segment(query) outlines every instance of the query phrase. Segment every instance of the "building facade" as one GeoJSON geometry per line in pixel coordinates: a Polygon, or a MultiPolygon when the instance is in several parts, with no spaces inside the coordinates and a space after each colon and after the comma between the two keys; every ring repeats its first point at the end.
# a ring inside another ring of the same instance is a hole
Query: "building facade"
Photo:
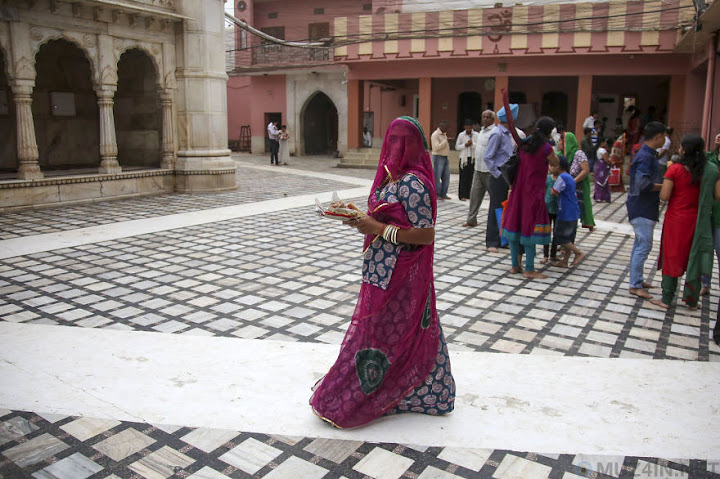
{"type": "Polygon", "coordinates": [[[363,127],[372,132],[377,146],[392,118],[405,114],[417,117],[429,133],[442,120],[449,120],[452,135],[458,134],[466,117],[478,121],[484,108],[498,109],[503,88],[509,91],[511,101],[521,104],[520,126],[527,129],[540,115],[548,115],[565,124],[570,131],[582,132],[582,122],[596,109],[606,124],[606,133],[612,134],[626,107],[634,104],[644,119],[658,119],[675,127],[678,136],[688,132],[701,132],[707,137],[720,129],[720,112],[717,28],[718,1],[709,5],[699,18],[703,27],[697,32],[697,1],[677,0],[565,2],[538,0],[508,7],[481,0],[467,1],[464,9],[442,10],[444,4],[419,0],[296,1],[292,2],[243,0],[235,4],[235,15],[259,30],[287,40],[323,40],[327,46],[303,49],[274,45],[237,30],[235,64],[228,83],[229,137],[234,140],[243,124],[252,130],[252,150],[259,153],[264,147],[265,127],[270,119],[279,116],[291,132],[290,150],[298,154],[322,152],[312,144],[324,145],[324,152],[337,151],[340,156],[361,146],[363,127]],[[338,125],[330,124],[337,113],[338,125]]]}
{"type": "Polygon", "coordinates": [[[235,169],[227,147],[226,79],[223,42],[223,0],[19,0],[0,3],[0,180],[0,209],[103,199],[174,191],[191,192],[224,190],[235,188],[235,169]]]}

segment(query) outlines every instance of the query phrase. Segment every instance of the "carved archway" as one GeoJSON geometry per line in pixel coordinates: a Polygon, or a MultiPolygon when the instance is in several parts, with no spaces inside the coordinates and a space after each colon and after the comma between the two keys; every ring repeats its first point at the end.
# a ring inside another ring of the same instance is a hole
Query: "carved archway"
{"type": "Polygon", "coordinates": [[[127,49],[121,56],[117,66],[118,81],[114,104],[114,113],[118,151],[118,162],[125,169],[129,167],[160,167],[161,159],[162,124],[162,113],[157,85],[158,72],[150,55],[138,48],[127,49]]]}
{"type": "Polygon", "coordinates": [[[99,116],[97,98],[94,87],[93,67],[84,50],[74,43],[63,38],[49,40],[41,45],[35,56],[36,85],[33,92],[34,121],[37,138],[40,165],[43,170],[98,167],[99,159],[99,116]]]}

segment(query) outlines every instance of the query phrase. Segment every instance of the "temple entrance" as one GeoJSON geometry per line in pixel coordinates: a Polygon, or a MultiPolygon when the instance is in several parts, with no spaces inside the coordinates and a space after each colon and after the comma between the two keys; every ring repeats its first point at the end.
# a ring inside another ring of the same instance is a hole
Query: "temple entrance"
{"type": "Polygon", "coordinates": [[[302,116],[304,147],[304,153],[308,155],[329,154],[337,154],[338,130],[338,115],[336,107],[330,98],[325,94],[321,92],[317,92],[306,104],[302,116]]]}
{"type": "Polygon", "coordinates": [[[568,95],[562,92],[553,91],[545,93],[542,99],[541,116],[548,116],[554,119],[556,123],[562,123],[567,128],[573,129],[575,125],[568,125],[568,95]]]}
{"type": "Polygon", "coordinates": [[[92,81],[91,65],[82,49],[68,41],[59,38],[42,45],[35,57],[37,76],[32,106],[39,156],[39,165],[43,171],[63,169],[97,167],[100,161],[99,144],[99,116],[97,100],[92,81]]]}
{"type": "Polygon", "coordinates": [[[463,92],[458,97],[457,120],[457,128],[456,132],[458,133],[464,130],[464,123],[467,118],[479,124],[482,112],[484,110],[481,95],[476,92],[463,92]]]}
{"type": "Polygon", "coordinates": [[[12,92],[7,80],[6,70],[7,66],[4,52],[0,49],[0,173],[8,173],[15,172],[18,167],[16,135],[16,124],[15,107],[12,101],[12,92]]]}
{"type": "Polygon", "coordinates": [[[118,85],[114,103],[114,111],[118,152],[118,162],[124,168],[131,166],[159,168],[161,164],[162,113],[158,91],[157,72],[149,55],[140,49],[132,49],[123,53],[118,63],[118,85]]]}

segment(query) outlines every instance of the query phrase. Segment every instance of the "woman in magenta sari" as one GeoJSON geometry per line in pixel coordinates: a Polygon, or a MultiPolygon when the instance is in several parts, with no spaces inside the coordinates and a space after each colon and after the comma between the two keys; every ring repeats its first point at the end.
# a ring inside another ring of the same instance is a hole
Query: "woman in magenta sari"
{"type": "Polygon", "coordinates": [[[414,118],[402,117],[391,122],[384,140],[377,172],[368,201],[368,216],[346,222],[365,235],[363,270],[363,280],[356,308],[336,361],[327,374],[315,385],[310,403],[316,415],[339,428],[349,428],[363,425],[383,415],[410,411],[440,416],[454,409],[455,385],[451,372],[446,343],[437,317],[433,276],[434,234],[437,200],[431,162],[422,128],[414,118]]]}

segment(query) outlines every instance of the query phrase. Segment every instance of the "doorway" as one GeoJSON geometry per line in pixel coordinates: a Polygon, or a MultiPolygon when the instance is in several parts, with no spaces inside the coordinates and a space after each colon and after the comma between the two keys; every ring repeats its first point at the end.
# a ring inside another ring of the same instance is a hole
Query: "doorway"
{"type": "Polygon", "coordinates": [[[338,116],[337,109],[331,99],[325,94],[321,92],[317,92],[307,103],[304,109],[302,116],[304,147],[305,154],[310,155],[324,155],[329,154],[333,155],[337,154],[338,132],[338,116]]]}

